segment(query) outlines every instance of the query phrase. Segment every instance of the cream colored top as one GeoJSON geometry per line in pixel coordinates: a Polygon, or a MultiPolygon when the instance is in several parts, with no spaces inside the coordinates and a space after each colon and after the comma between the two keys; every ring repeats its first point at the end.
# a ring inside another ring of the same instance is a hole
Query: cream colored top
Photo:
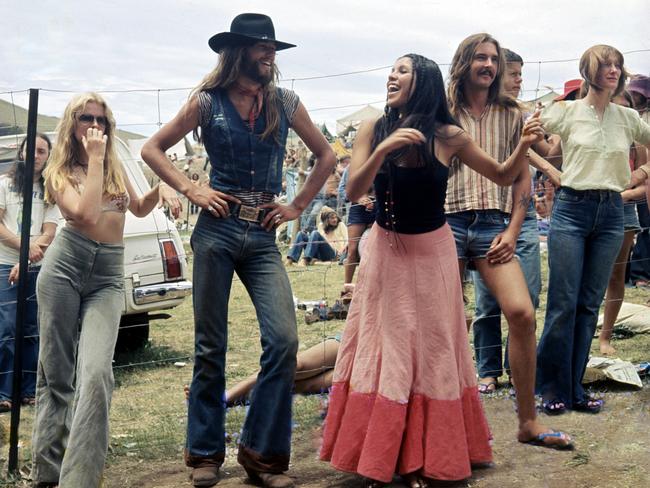
{"type": "Polygon", "coordinates": [[[650,125],[643,121],[635,110],[610,103],[606,108],[601,122],[595,109],[583,100],[555,102],[542,111],[541,120],[546,131],[561,136],[563,159],[561,185],[578,190],[592,189],[622,191],[629,182],[631,174],[629,163],[629,148],[633,143],[650,144],[650,125]]]}

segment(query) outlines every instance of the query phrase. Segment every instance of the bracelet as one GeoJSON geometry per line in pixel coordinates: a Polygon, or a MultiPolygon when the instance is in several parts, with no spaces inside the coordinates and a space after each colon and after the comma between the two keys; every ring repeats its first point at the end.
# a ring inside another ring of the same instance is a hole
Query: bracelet
{"type": "Polygon", "coordinates": [[[646,175],[646,179],[650,176],[650,172],[645,167],[645,165],[641,166],[638,169],[642,170],[645,174],[646,175]]]}

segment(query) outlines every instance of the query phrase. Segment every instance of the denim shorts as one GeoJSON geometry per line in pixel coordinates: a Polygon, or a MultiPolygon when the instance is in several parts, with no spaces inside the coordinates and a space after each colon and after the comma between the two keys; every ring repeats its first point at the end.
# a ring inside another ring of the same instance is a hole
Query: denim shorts
{"type": "Polygon", "coordinates": [[[627,231],[631,230],[638,231],[641,229],[636,207],[636,202],[624,202],[624,230],[627,231]]]}
{"type": "Polygon", "coordinates": [[[469,260],[483,258],[485,257],[495,237],[506,229],[509,214],[496,210],[479,210],[477,211],[466,211],[447,214],[446,219],[452,230],[455,240],[458,258],[462,260],[469,260]]]}
{"type": "Polygon", "coordinates": [[[361,204],[356,203],[352,203],[349,210],[348,216],[348,220],[347,225],[357,225],[362,224],[368,226],[375,222],[375,207],[371,210],[367,210],[365,206],[361,204]]]}

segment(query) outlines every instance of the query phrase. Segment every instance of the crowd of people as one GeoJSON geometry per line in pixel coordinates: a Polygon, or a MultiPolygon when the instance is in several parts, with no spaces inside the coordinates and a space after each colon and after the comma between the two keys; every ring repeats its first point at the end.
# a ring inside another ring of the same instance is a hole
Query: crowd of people
{"type": "MultiPolygon", "coordinates": [[[[331,384],[320,457],[337,469],[362,475],[367,486],[381,486],[399,475],[410,488],[422,488],[434,480],[468,479],[474,466],[492,464],[491,433],[479,396],[495,390],[504,368],[511,377],[517,404],[516,438],[523,443],[563,450],[575,448],[570,434],[547,427],[537,416],[535,394],[542,395],[542,411],[553,416],[570,410],[595,414],[604,407],[603,400],[589,396],[581,385],[600,307],[607,292],[606,320],[600,339],[601,352],[612,354],[611,329],[623,296],[624,266],[640,225],[634,210],[648,192],[648,77],[629,79],[622,54],[614,47],[596,44],[580,58],[581,83],[542,110],[529,114],[518,100],[524,59],[485,32],[462,40],[453,57],[446,89],[437,63],[413,52],[397,58],[387,78],[385,113],[360,125],[351,155],[338,160],[295,92],[277,87],[276,52],[296,46],[276,39],[272,19],[262,14],[240,14],[208,43],[219,56],[217,67],[203,78],[175,117],[152,136],[142,149],[142,157],[163,182],[138,198],[115,153],[115,119],[104,98],[89,92],[69,102],[58,126],[56,147],[41,133],[36,139],[29,271],[18,269],[20,193],[24,178],[25,142],[10,176],[0,181],[0,272],[11,285],[2,292],[2,365],[9,371],[12,304],[15,280],[29,279],[39,303],[28,306],[22,403],[36,405],[32,447],[35,487],[99,487],[109,441],[109,413],[113,384],[111,364],[121,311],[124,215],[127,210],[141,217],[162,200],[176,217],[181,210],[179,192],[201,211],[192,235],[195,336],[194,371],[188,394],[187,438],[184,455],[194,487],[216,485],[225,454],[225,408],[246,396],[249,405],[238,448],[238,460],[253,482],[272,488],[295,486],[289,475],[292,391],[313,392],[331,384]],[[338,261],[346,265],[342,297],[351,302],[343,333],[299,354],[292,289],[274,234],[279,225],[301,219],[286,262],[338,261]],[[263,350],[258,373],[226,391],[225,368],[230,287],[235,272],[247,289],[257,313],[263,350]],[[190,131],[205,147],[211,163],[209,185],[196,184],[164,154],[190,131]],[[541,289],[539,238],[536,213],[551,217],[548,232],[549,283],[542,337],[537,345],[535,315],[541,289]],[[470,352],[461,281],[469,269],[476,287],[475,364],[470,352]],[[284,151],[290,127],[313,155],[307,171],[296,165],[297,153],[284,151]],[[502,365],[500,312],[508,323],[507,363],[502,365]],[[59,211],[67,221],[55,239],[59,211]],[[359,243],[364,231],[368,235],[360,258],[359,243]],[[285,187],[287,201],[276,200],[285,187]],[[293,182],[306,177],[299,190],[293,182]]],[[[10,374],[0,382],[0,409],[10,409],[10,374]]]]}

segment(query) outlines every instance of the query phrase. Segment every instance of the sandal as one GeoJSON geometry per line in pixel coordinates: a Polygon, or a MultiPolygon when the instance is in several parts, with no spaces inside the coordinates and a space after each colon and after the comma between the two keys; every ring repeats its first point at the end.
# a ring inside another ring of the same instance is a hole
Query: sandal
{"type": "Polygon", "coordinates": [[[495,392],[498,386],[498,381],[494,378],[485,377],[480,379],[478,385],[478,389],[479,393],[484,394],[490,394],[495,392]],[[488,381],[481,381],[486,380],[488,381]]]}
{"type": "Polygon", "coordinates": [[[567,408],[565,403],[559,400],[555,399],[550,401],[544,401],[542,404],[542,410],[548,415],[560,415],[566,413],[567,408]]]}
{"type": "Polygon", "coordinates": [[[531,439],[524,441],[519,442],[536,446],[559,450],[573,450],[575,446],[570,436],[561,431],[550,430],[550,431],[542,433],[531,439]],[[566,443],[552,442],[547,441],[556,439],[566,440],[566,443]]]}
{"type": "Polygon", "coordinates": [[[604,405],[604,400],[592,397],[588,397],[584,400],[579,402],[574,402],[572,410],[587,413],[595,414],[599,413],[604,405]]]}

